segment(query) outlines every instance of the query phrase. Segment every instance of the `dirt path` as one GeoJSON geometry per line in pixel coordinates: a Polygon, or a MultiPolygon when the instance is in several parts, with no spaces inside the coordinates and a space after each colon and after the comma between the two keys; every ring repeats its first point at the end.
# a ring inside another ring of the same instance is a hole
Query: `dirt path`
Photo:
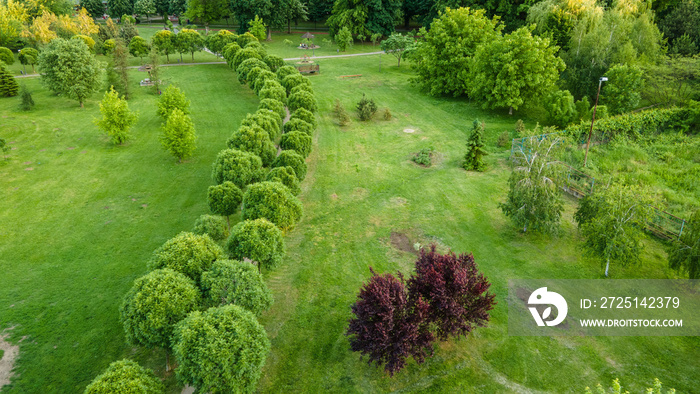
{"type": "Polygon", "coordinates": [[[13,345],[9,342],[5,340],[9,335],[4,333],[0,337],[0,349],[4,352],[0,361],[0,392],[3,386],[9,384],[11,379],[14,374],[12,371],[14,367],[14,362],[19,353],[19,346],[13,345]]]}

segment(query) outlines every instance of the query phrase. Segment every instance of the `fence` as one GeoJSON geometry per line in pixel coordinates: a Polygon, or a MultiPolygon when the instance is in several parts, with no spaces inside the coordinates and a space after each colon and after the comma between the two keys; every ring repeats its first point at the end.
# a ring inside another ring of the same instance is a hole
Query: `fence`
{"type": "MultiPolygon", "coordinates": [[[[595,186],[595,178],[561,161],[554,161],[549,164],[558,166],[563,170],[557,171],[556,183],[562,190],[575,197],[580,198],[593,193],[595,186]]],[[[651,232],[660,238],[671,239],[679,239],[683,232],[687,221],[653,206],[654,214],[653,218],[646,224],[647,230],[651,232]]],[[[530,137],[516,138],[512,140],[511,152],[510,159],[512,164],[524,159],[529,160],[531,156],[532,148],[526,146],[527,141],[535,138],[538,142],[564,132],[560,132],[544,134],[530,137]],[[520,152],[524,157],[523,159],[513,155],[520,152]]]]}

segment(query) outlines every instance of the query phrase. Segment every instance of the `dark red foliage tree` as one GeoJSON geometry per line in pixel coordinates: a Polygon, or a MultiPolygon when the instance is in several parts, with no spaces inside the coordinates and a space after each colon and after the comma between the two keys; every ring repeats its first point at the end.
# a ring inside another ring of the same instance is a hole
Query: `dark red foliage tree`
{"type": "Polygon", "coordinates": [[[467,335],[475,326],[485,326],[489,319],[489,312],[495,304],[494,295],[487,292],[490,284],[483,274],[479,273],[472,254],[461,254],[457,256],[452,252],[443,255],[436,252],[436,248],[433,244],[428,252],[422,248],[420,256],[416,263],[416,274],[408,280],[408,290],[412,300],[422,298],[429,304],[428,312],[426,318],[433,326],[439,340],[446,340],[450,335],[454,336],[467,335]]]}
{"type": "Polygon", "coordinates": [[[351,308],[356,317],[351,319],[346,335],[350,336],[351,349],[369,357],[369,363],[385,364],[384,370],[392,375],[404,367],[408,356],[413,356],[418,363],[422,363],[427,355],[432,354],[432,344],[434,337],[425,323],[425,316],[429,305],[419,297],[414,301],[410,300],[401,273],[398,273],[398,279],[390,274],[378,275],[370,268],[373,276],[361,289],[356,302],[351,308]]]}

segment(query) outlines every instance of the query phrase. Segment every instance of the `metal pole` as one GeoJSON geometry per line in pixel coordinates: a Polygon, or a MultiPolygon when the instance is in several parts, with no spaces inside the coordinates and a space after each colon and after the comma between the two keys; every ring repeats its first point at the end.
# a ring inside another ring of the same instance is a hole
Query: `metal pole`
{"type": "Polygon", "coordinates": [[[588,154],[590,145],[590,141],[594,124],[597,107],[600,92],[602,84],[603,81],[607,81],[607,77],[601,77],[599,80],[599,87],[597,93],[596,100],[592,117],[592,120],[590,129],[587,141],[586,150],[583,166],[584,167],[586,167],[588,154]]]}

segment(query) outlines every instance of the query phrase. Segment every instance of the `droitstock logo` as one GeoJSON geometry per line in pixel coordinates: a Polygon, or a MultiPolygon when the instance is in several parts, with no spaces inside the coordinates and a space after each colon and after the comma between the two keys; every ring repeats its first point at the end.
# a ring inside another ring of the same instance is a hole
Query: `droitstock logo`
{"type": "Polygon", "coordinates": [[[528,305],[554,305],[557,309],[557,317],[553,320],[545,320],[552,315],[552,307],[550,306],[543,310],[541,317],[539,312],[535,306],[529,306],[529,309],[538,326],[555,326],[563,322],[566,317],[568,310],[568,306],[566,300],[559,294],[555,292],[547,291],[547,287],[542,287],[532,292],[528,300],[528,305]]]}

